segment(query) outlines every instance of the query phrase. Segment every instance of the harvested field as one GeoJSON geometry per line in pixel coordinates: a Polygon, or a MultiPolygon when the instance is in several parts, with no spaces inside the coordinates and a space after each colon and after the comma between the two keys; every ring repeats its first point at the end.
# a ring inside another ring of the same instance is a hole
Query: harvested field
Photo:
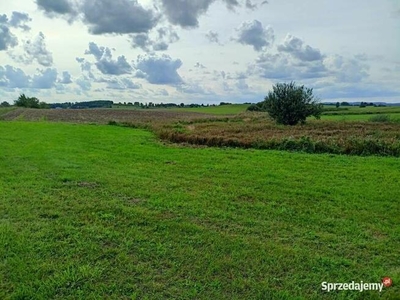
{"type": "Polygon", "coordinates": [[[104,109],[49,109],[45,110],[33,109],[28,109],[18,108],[2,115],[0,119],[4,120],[45,121],[60,122],[83,123],[91,123],[106,124],[112,121],[122,123],[135,123],[136,125],[157,122],[174,121],[183,120],[187,121],[195,119],[213,118],[214,116],[200,113],[168,111],[130,110],[104,109]]]}
{"type": "Polygon", "coordinates": [[[158,130],[160,138],[179,143],[186,143],[198,145],[217,146],[228,146],[248,148],[269,149],[301,151],[313,153],[325,153],[367,155],[387,155],[400,156],[400,123],[346,122],[322,121],[312,120],[303,125],[291,126],[283,126],[277,125],[261,114],[254,114],[244,114],[238,117],[219,120],[181,122],[166,126],[158,130]]]}

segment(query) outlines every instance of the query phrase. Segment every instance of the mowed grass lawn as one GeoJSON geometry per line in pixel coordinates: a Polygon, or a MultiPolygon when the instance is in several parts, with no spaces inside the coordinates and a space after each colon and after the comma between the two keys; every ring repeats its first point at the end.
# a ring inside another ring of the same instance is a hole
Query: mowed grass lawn
{"type": "Polygon", "coordinates": [[[161,144],[150,132],[123,127],[53,123],[0,122],[0,299],[399,299],[400,287],[400,206],[399,202],[400,160],[393,158],[317,155],[271,151],[205,148],[188,148],[161,144]],[[394,284],[380,294],[376,291],[359,291],[321,292],[321,282],[380,282],[384,276],[392,277],[394,284]]]}

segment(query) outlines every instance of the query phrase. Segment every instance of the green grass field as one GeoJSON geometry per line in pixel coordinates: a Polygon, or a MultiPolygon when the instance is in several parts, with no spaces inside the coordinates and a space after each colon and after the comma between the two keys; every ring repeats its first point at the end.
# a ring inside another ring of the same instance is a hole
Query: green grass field
{"type": "Polygon", "coordinates": [[[358,113],[356,114],[373,113],[400,113],[400,106],[396,106],[376,107],[371,106],[365,107],[354,106],[344,107],[340,107],[338,111],[334,106],[325,106],[325,109],[333,109],[332,112],[338,112],[344,114],[353,114],[358,113]]]}
{"type": "Polygon", "coordinates": [[[397,299],[400,292],[400,250],[399,202],[400,160],[395,158],[314,155],[274,151],[204,148],[187,148],[162,144],[150,132],[124,127],[57,123],[0,122],[0,299],[397,299]],[[382,292],[343,291],[327,293],[321,291],[321,282],[380,282],[384,276],[392,277],[394,284],[382,292]]]}
{"type": "MultiPolygon", "coordinates": [[[[321,118],[322,120],[343,121],[368,121],[374,116],[382,115],[382,113],[378,113],[380,114],[352,114],[332,115],[322,115],[321,118]]],[[[385,113],[385,115],[389,116],[391,121],[395,121],[396,122],[400,121],[400,113],[385,113]]],[[[312,117],[309,119],[313,119],[312,117]]]]}

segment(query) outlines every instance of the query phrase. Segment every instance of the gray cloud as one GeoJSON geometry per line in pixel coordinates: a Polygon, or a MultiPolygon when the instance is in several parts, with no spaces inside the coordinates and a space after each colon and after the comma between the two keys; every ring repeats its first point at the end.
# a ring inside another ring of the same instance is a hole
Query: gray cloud
{"type": "Polygon", "coordinates": [[[349,59],[339,55],[328,56],[324,61],[324,63],[327,68],[334,77],[337,82],[359,82],[361,81],[369,76],[368,71],[368,66],[362,59],[358,59],[357,57],[349,59]]]}
{"type": "Polygon", "coordinates": [[[298,38],[288,34],[285,39],[282,45],[277,46],[278,51],[285,52],[290,54],[294,57],[300,60],[305,61],[312,61],[319,60],[323,59],[320,50],[313,48],[308,45],[304,45],[304,42],[298,38]]]}
{"type": "Polygon", "coordinates": [[[242,23],[240,27],[236,29],[238,36],[235,40],[240,43],[244,45],[252,45],[255,51],[261,51],[267,47],[271,46],[273,44],[275,37],[273,29],[270,27],[263,27],[262,22],[255,20],[251,22],[246,22],[242,23]]]}
{"type": "Polygon", "coordinates": [[[46,0],[36,0],[37,7],[44,11],[47,16],[52,17],[60,17],[65,18],[70,22],[76,19],[80,19],[88,26],[89,32],[96,35],[107,34],[123,34],[147,32],[156,26],[159,20],[159,16],[151,9],[146,9],[136,0],[46,0]]]}
{"type": "Polygon", "coordinates": [[[8,23],[8,19],[6,15],[4,14],[0,16],[0,51],[7,50],[18,45],[18,40],[16,36],[10,31],[10,24],[8,23]]]}
{"type": "Polygon", "coordinates": [[[199,68],[202,69],[206,68],[204,65],[198,62],[194,65],[195,68],[199,68]]]}
{"type": "Polygon", "coordinates": [[[41,31],[38,36],[32,41],[28,41],[24,43],[25,56],[23,59],[24,62],[29,63],[35,60],[41,65],[47,67],[52,65],[53,64],[53,60],[52,53],[47,50],[45,42],[45,37],[44,35],[41,31]]]}
{"type": "Polygon", "coordinates": [[[95,77],[92,72],[92,63],[91,63],[87,61],[83,58],[76,58],[76,61],[80,64],[81,68],[81,71],[87,73],[87,74],[91,79],[95,79],[95,77]]]}
{"type": "Polygon", "coordinates": [[[76,80],[76,84],[80,87],[82,91],[86,92],[91,90],[91,86],[92,86],[90,81],[87,77],[83,76],[84,77],[79,78],[76,80]]]}
{"type": "Polygon", "coordinates": [[[230,92],[234,91],[234,90],[225,80],[222,84],[223,90],[226,92],[230,92]]]}
{"type": "Polygon", "coordinates": [[[16,68],[9,65],[7,65],[4,67],[0,66],[0,82],[2,82],[2,86],[10,88],[26,88],[30,86],[30,80],[31,80],[30,76],[26,75],[23,70],[19,69],[21,68],[16,68]]]}
{"type": "Polygon", "coordinates": [[[276,80],[291,80],[314,79],[323,78],[328,81],[339,83],[358,83],[369,77],[368,71],[369,67],[364,56],[355,56],[352,58],[348,58],[338,55],[325,56],[318,52],[318,56],[322,58],[317,60],[307,56],[308,60],[300,60],[291,52],[281,52],[274,54],[264,53],[258,57],[255,63],[248,68],[248,75],[258,75],[264,78],[276,80]]]}
{"type": "Polygon", "coordinates": [[[303,62],[297,63],[290,55],[283,53],[273,54],[263,53],[256,61],[254,65],[250,67],[248,73],[251,74],[255,73],[264,78],[279,80],[296,80],[310,78],[319,78],[328,76],[328,72],[322,61],[303,62]]]}
{"type": "Polygon", "coordinates": [[[219,38],[219,34],[216,32],[210,31],[205,35],[206,37],[211,43],[215,43],[220,44],[219,38]]]}
{"type": "Polygon", "coordinates": [[[128,74],[132,72],[132,68],[124,56],[118,56],[117,60],[113,60],[111,50],[107,47],[98,47],[98,45],[92,42],[88,44],[90,49],[85,51],[85,54],[92,54],[95,58],[97,62],[95,64],[99,71],[104,74],[113,75],[117,75],[128,74]]]}
{"type": "Polygon", "coordinates": [[[239,6],[239,2],[236,0],[224,0],[222,1],[226,3],[228,8],[231,10],[232,10],[237,6],[239,6]]]}
{"type": "Polygon", "coordinates": [[[83,5],[84,21],[88,24],[90,32],[94,34],[115,34],[138,33],[147,32],[153,28],[158,23],[158,18],[152,10],[147,10],[140,5],[137,0],[127,1],[129,0],[85,0],[83,5]]]}
{"type": "Polygon", "coordinates": [[[76,15],[76,9],[73,4],[72,1],[66,0],[56,0],[58,1],[50,0],[36,0],[36,3],[39,9],[43,10],[46,14],[47,16],[52,17],[60,16],[64,16],[70,19],[73,19],[76,15]]]}
{"type": "Polygon", "coordinates": [[[56,83],[58,74],[56,69],[51,69],[49,68],[43,71],[42,72],[41,70],[39,74],[33,76],[32,81],[32,88],[39,89],[50,89],[54,87],[56,83]]]}
{"type": "Polygon", "coordinates": [[[157,30],[157,36],[152,39],[149,33],[144,33],[134,34],[131,36],[132,40],[131,39],[131,44],[133,48],[141,48],[144,52],[159,51],[164,51],[168,49],[170,43],[175,43],[180,39],[177,33],[170,27],[162,27],[157,30]]]}
{"type": "Polygon", "coordinates": [[[257,5],[252,3],[252,1],[250,0],[246,0],[246,5],[245,3],[247,9],[253,10],[257,8],[257,5]]]}
{"type": "Polygon", "coordinates": [[[140,89],[142,87],[141,84],[134,83],[131,79],[125,78],[124,77],[121,81],[125,88],[130,89],[140,89]]]}
{"type": "Polygon", "coordinates": [[[145,78],[149,83],[156,84],[178,84],[182,82],[182,78],[180,76],[177,71],[182,65],[182,61],[178,59],[176,60],[172,59],[170,56],[166,55],[161,56],[161,57],[153,55],[139,56],[135,65],[135,68],[139,71],[136,73],[136,77],[141,78],[145,78]]]}
{"type": "Polygon", "coordinates": [[[161,0],[165,14],[170,22],[175,25],[179,25],[185,28],[198,27],[198,17],[206,12],[213,0],[199,0],[195,1],[191,0],[161,0]]]}
{"type": "MultiPolygon", "coordinates": [[[[197,1],[190,0],[161,0],[163,10],[171,24],[178,25],[184,28],[195,28],[199,26],[198,18],[207,12],[211,4],[217,0],[195,0],[197,1]]],[[[233,9],[234,7],[239,6],[239,2],[236,0],[223,0],[226,4],[229,9],[233,9]]]]}
{"type": "Polygon", "coordinates": [[[240,90],[247,90],[249,89],[249,85],[247,84],[245,79],[239,79],[236,84],[236,87],[240,90]]]}
{"type": "MultiPolygon", "coordinates": [[[[37,6],[46,13],[49,17],[60,16],[69,18],[69,21],[79,18],[88,25],[89,32],[96,35],[105,34],[128,34],[147,33],[157,26],[161,17],[157,7],[154,4],[152,9],[148,9],[143,6],[136,0],[60,0],[56,1],[50,0],[36,0],[37,6]]],[[[242,4],[248,8],[253,9],[258,6],[250,0],[155,0],[154,3],[161,3],[162,11],[172,25],[178,25],[184,28],[194,28],[199,26],[198,18],[207,12],[211,4],[215,2],[224,2],[228,8],[232,10],[242,4]]],[[[155,50],[164,49],[167,42],[158,42],[155,50]]],[[[137,43],[139,48],[141,43],[137,43]]]]}
{"type": "Polygon", "coordinates": [[[65,71],[62,73],[62,77],[60,81],[59,79],[59,83],[64,84],[70,84],[72,83],[71,76],[69,73],[70,72],[65,71]]]}
{"type": "Polygon", "coordinates": [[[173,30],[172,27],[162,27],[158,29],[157,30],[159,39],[164,39],[168,41],[169,43],[173,43],[179,41],[180,38],[179,37],[176,31],[173,30]]]}
{"type": "MultiPolygon", "coordinates": [[[[107,51],[107,56],[111,56],[111,52],[109,48],[99,47],[98,46],[96,43],[92,42],[90,42],[89,45],[89,50],[87,50],[86,49],[85,54],[92,54],[97,59],[95,60],[100,60],[107,51]]],[[[79,58],[79,62],[83,62],[84,59],[82,57],[80,60],[79,58]]]]}
{"type": "Polygon", "coordinates": [[[129,74],[130,73],[132,69],[131,67],[124,56],[120,56],[115,60],[107,59],[103,59],[97,62],[96,65],[99,70],[104,74],[115,75],[129,74]]]}
{"type": "Polygon", "coordinates": [[[32,20],[27,13],[13,12],[9,23],[11,27],[19,28],[25,31],[29,31],[31,28],[25,23],[32,21],[32,20]]]}
{"type": "Polygon", "coordinates": [[[17,88],[21,89],[25,88],[46,89],[50,89],[54,87],[57,81],[57,70],[48,68],[45,70],[40,70],[38,74],[36,74],[32,77],[28,75],[22,70],[9,65],[7,65],[4,67],[0,66],[0,81],[4,87],[10,88],[12,89],[17,88]]]}
{"type": "Polygon", "coordinates": [[[153,45],[153,41],[152,41],[147,33],[142,33],[133,35],[132,36],[131,44],[133,48],[140,48],[145,51],[148,52],[150,51],[150,47],[153,45]]]}
{"type": "Polygon", "coordinates": [[[236,72],[233,76],[231,73],[225,74],[223,75],[226,76],[226,79],[236,79],[234,80],[247,79],[248,77],[248,75],[246,73],[242,72],[236,72]]]}
{"type": "Polygon", "coordinates": [[[156,51],[164,51],[168,50],[169,46],[166,42],[162,41],[160,41],[156,43],[153,46],[153,50],[156,51]]]}
{"type": "Polygon", "coordinates": [[[198,83],[194,82],[190,83],[183,83],[176,86],[177,91],[187,94],[196,94],[207,95],[214,94],[214,92],[206,89],[198,83]]]}
{"type": "Polygon", "coordinates": [[[107,80],[109,79],[103,79],[98,82],[106,83],[108,89],[123,90],[129,89],[131,90],[140,89],[142,86],[140,84],[134,83],[131,79],[127,78],[124,78],[120,79],[113,79],[107,80]]]}

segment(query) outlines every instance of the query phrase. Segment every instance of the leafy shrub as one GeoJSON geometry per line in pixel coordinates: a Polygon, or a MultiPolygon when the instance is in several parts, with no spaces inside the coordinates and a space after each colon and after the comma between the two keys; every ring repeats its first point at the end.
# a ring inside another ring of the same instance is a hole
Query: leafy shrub
{"type": "Polygon", "coordinates": [[[36,97],[28,97],[24,94],[21,94],[17,100],[15,101],[15,105],[21,107],[29,108],[33,108],[44,109],[49,108],[49,106],[48,104],[44,102],[40,102],[36,97]]]}
{"type": "Polygon", "coordinates": [[[313,89],[302,86],[298,86],[293,82],[288,84],[284,83],[279,83],[273,86],[273,91],[270,91],[264,101],[264,106],[269,114],[277,123],[287,125],[295,125],[299,123],[305,123],[307,117],[313,116],[319,119],[324,107],[313,95],[313,89]]]}

